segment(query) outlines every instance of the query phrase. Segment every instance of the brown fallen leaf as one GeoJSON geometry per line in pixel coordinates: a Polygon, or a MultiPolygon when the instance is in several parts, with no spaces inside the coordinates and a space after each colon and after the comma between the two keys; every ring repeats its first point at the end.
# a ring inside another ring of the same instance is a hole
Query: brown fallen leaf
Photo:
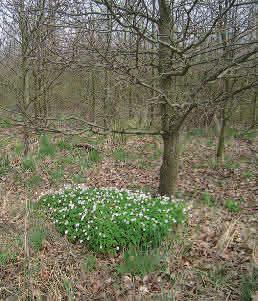
{"type": "Polygon", "coordinates": [[[95,293],[99,292],[100,288],[101,288],[101,284],[100,280],[95,280],[92,284],[92,291],[95,293]]]}
{"type": "Polygon", "coordinates": [[[252,297],[252,301],[258,301],[258,291],[256,291],[254,295],[252,297]]]}
{"type": "Polygon", "coordinates": [[[127,276],[123,276],[122,280],[124,285],[126,289],[132,289],[134,285],[133,286],[133,282],[131,278],[132,277],[127,276]]]}
{"type": "Polygon", "coordinates": [[[147,287],[145,286],[141,286],[139,287],[139,291],[141,294],[145,294],[149,293],[149,291],[147,287]]]}
{"type": "Polygon", "coordinates": [[[158,282],[152,282],[150,288],[151,291],[156,292],[160,292],[161,290],[161,288],[158,282]]]}
{"type": "Polygon", "coordinates": [[[47,281],[49,279],[50,275],[49,271],[45,269],[42,269],[40,274],[43,281],[47,281]]]}
{"type": "Polygon", "coordinates": [[[113,281],[111,277],[107,278],[109,279],[106,279],[104,283],[107,285],[110,285],[113,281]]]}

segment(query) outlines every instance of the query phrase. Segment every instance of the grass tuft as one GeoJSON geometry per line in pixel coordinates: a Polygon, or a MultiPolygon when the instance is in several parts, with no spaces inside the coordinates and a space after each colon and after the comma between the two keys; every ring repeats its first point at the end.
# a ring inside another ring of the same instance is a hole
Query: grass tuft
{"type": "Polygon", "coordinates": [[[99,163],[102,159],[101,155],[97,150],[93,150],[89,152],[88,159],[89,161],[95,163],[99,163]]]}
{"type": "Polygon", "coordinates": [[[213,207],[215,204],[215,200],[213,196],[208,192],[204,192],[202,195],[201,199],[203,202],[204,203],[210,207],[213,207]]]}
{"type": "Polygon", "coordinates": [[[11,164],[8,156],[6,155],[2,157],[0,157],[0,176],[6,175],[10,170],[11,168],[11,164]]]}
{"type": "Polygon", "coordinates": [[[116,161],[125,162],[128,160],[128,155],[126,151],[122,148],[121,147],[116,149],[115,150],[113,153],[114,158],[116,161]]]}
{"type": "Polygon", "coordinates": [[[133,276],[139,275],[143,277],[144,276],[148,274],[157,270],[161,270],[163,269],[161,256],[156,252],[156,253],[148,251],[140,250],[136,248],[130,248],[129,250],[124,253],[123,259],[123,263],[117,266],[117,272],[121,274],[130,274],[133,276]]]}
{"type": "Polygon", "coordinates": [[[66,139],[61,139],[58,143],[57,145],[60,150],[71,150],[72,148],[72,144],[65,140],[66,139]]]}
{"type": "Polygon", "coordinates": [[[48,136],[46,135],[42,135],[40,138],[40,144],[39,151],[39,155],[43,157],[48,156],[54,156],[56,152],[56,148],[55,147],[51,142],[48,136]]]}
{"type": "Polygon", "coordinates": [[[41,176],[37,174],[33,174],[26,182],[27,187],[30,188],[34,188],[38,186],[42,183],[42,178],[41,176]]]}
{"type": "Polygon", "coordinates": [[[36,166],[35,162],[33,158],[29,156],[25,157],[22,161],[22,169],[25,171],[30,171],[32,172],[36,170],[36,166]]]}
{"type": "Polygon", "coordinates": [[[237,213],[240,211],[240,207],[237,201],[236,201],[232,199],[227,199],[225,202],[225,206],[230,212],[237,213]]]}
{"type": "Polygon", "coordinates": [[[251,301],[253,300],[253,296],[258,289],[258,268],[254,268],[251,274],[252,275],[245,276],[242,278],[241,287],[241,301],[251,301]]]}
{"type": "Polygon", "coordinates": [[[45,239],[46,234],[44,229],[40,227],[35,227],[29,231],[29,242],[31,246],[34,250],[34,251],[39,252],[42,248],[44,239],[45,239]]]}
{"type": "Polygon", "coordinates": [[[95,270],[96,269],[97,259],[95,255],[91,254],[89,254],[84,260],[83,264],[83,268],[85,272],[91,272],[95,270]]]}

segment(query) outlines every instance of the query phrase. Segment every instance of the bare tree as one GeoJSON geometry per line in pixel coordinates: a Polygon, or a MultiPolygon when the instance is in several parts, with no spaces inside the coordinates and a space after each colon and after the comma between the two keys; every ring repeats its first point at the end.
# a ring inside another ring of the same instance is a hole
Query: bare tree
{"type": "MultiPolygon", "coordinates": [[[[224,64],[233,63],[233,59],[235,55],[236,48],[235,44],[241,42],[241,39],[245,38],[249,43],[253,43],[253,31],[251,30],[255,25],[247,19],[240,17],[243,12],[243,8],[239,6],[233,6],[231,10],[220,20],[218,27],[218,37],[219,39],[218,44],[222,44],[222,49],[220,50],[224,64]],[[241,36],[244,32],[244,37],[241,36]]],[[[218,79],[218,84],[228,97],[219,107],[221,115],[221,123],[219,133],[217,150],[216,155],[218,163],[221,164],[224,162],[225,145],[225,131],[228,123],[235,109],[238,104],[237,97],[232,97],[232,93],[234,90],[234,85],[239,84],[241,79],[243,86],[243,77],[246,77],[246,83],[253,81],[252,75],[254,71],[254,63],[252,60],[251,64],[247,61],[242,66],[243,72],[238,72],[237,76],[227,72],[218,79]]],[[[230,2],[226,0],[219,3],[219,9],[221,13],[226,9],[230,3],[230,2]]],[[[246,16],[251,14],[251,20],[254,21],[254,16],[252,16],[252,10],[250,10],[246,16]]]]}
{"type": "Polygon", "coordinates": [[[47,126],[48,115],[48,111],[50,100],[50,90],[64,71],[71,63],[73,56],[73,41],[71,38],[70,43],[64,42],[64,33],[56,30],[58,27],[56,13],[62,3],[58,1],[47,1],[43,0],[37,1],[23,1],[25,0],[13,1],[4,0],[0,2],[2,22],[2,32],[7,40],[14,41],[15,48],[9,46],[9,51],[15,51],[15,60],[14,65],[8,66],[9,61],[3,61],[2,64],[11,70],[13,81],[8,81],[4,80],[9,87],[15,87],[15,94],[17,101],[17,106],[23,120],[24,144],[24,155],[27,155],[29,148],[29,144],[30,128],[43,127],[47,126]]]}
{"type": "MultiPolygon", "coordinates": [[[[216,81],[227,74],[240,71],[240,65],[252,59],[256,51],[255,45],[251,44],[245,37],[248,31],[253,31],[255,27],[247,27],[243,24],[248,16],[247,12],[251,4],[246,4],[242,1],[227,1],[227,5],[221,6],[222,1],[208,1],[204,3],[200,1],[181,2],[161,0],[154,4],[148,1],[131,1],[124,4],[119,1],[95,1],[96,7],[94,12],[96,20],[111,15],[114,21],[113,32],[117,44],[111,48],[109,54],[104,53],[100,47],[95,47],[98,57],[105,60],[112,71],[131,83],[152,91],[152,96],[161,107],[161,128],[157,129],[163,138],[164,148],[162,165],[160,171],[160,180],[159,193],[171,195],[175,193],[179,162],[179,142],[180,132],[186,118],[195,107],[217,105],[225,102],[239,93],[255,85],[253,81],[242,81],[240,89],[236,83],[230,91],[226,88],[216,90],[216,81]],[[233,41],[231,38],[230,53],[230,59],[226,58],[225,40],[218,42],[217,37],[220,25],[237,6],[243,8],[237,15],[238,25],[241,29],[233,41]],[[119,41],[120,32],[130,32],[133,37],[134,44],[126,50],[119,41]],[[157,67],[158,72],[157,77],[150,71],[157,67]],[[158,88],[153,84],[157,79],[159,83],[158,88]],[[153,61],[154,52],[157,60],[153,61]]],[[[96,35],[99,35],[99,28],[94,28],[96,35]]]]}

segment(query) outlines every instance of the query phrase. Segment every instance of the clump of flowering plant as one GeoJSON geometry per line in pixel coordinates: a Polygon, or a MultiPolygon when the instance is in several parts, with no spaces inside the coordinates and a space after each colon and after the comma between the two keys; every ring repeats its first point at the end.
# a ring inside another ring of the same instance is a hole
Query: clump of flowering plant
{"type": "Polygon", "coordinates": [[[150,194],[144,194],[141,192],[134,192],[127,190],[119,190],[115,188],[89,188],[71,187],[59,192],[43,196],[40,201],[49,209],[47,209],[54,223],[62,234],[64,234],[73,242],[86,243],[89,248],[94,251],[104,253],[112,253],[126,248],[130,245],[142,246],[153,245],[158,245],[166,236],[175,224],[184,222],[186,218],[186,208],[185,203],[181,200],[158,196],[153,198],[150,194]]]}

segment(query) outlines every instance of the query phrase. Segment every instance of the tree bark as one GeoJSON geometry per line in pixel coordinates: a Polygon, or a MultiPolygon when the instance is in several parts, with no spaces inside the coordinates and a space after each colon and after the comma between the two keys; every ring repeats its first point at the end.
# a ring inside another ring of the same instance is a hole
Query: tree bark
{"type": "MultiPolygon", "coordinates": [[[[154,54],[155,46],[153,42],[151,48],[153,52],[151,56],[152,63],[152,67],[151,69],[153,81],[152,82],[152,86],[153,90],[151,92],[152,101],[153,101],[156,95],[155,91],[154,90],[155,87],[155,83],[154,79],[156,74],[155,66],[154,68],[156,58],[154,54]]],[[[149,123],[150,127],[153,126],[154,120],[154,113],[155,109],[154,104],[150,104],[149,109],[149,115],[150,121],[149,123]]],[[[152,0],[152,16],[154,20],[155,18],[155,11],[156,9],[155,4],[155,0],[152,0]]],[[[152,24],[152,38],[155,39],[155,25],[153,21],[152,24]]]]}
{"type": "Polygon", "coordinates": [[[103,114],[104,112],[103,117],[103,125],[105,129],[107,126],[107,117],[106,119],[107,113],[107,103],[109,96],[109,83],[108,72],[109,71],[105,70],[105,76],[104,74],[105,80],[104,94],[103,105],[103,114]]]}
{"type": "Polygon", "coordinates": [[[132,92],[132,88],[131,84],[128,85],[129,93],[128,98],[129,104],[128,102],[129,112],[129,118],[130,120],[133,119],[134,115],[133,117],[133,107],[132,92]]]}
{"type": "Polygon", "coordinates": [[[179,158],[180,154],[179,149],[179,139],[180,135],[178,131],[173,132],[175,133],[163,135],[163,139],[164,147],[162,165],[160,171],[159,193],[162,195],[166,195],[170,196],[175,194],[176,190],[176,185],[178,176],[179,158]]]}
{"type": "Polygon", "coordinates": [[[216,156],[217,158],[217,163],[221,165],[224,163],[225,145],[225,135],[226,123],[225,112],[223,109],[222,113],[222,117],[221,126],[219,134],[218,144],[216,156]]]}
{"type": "MultiPolygon", "coordinates": [[[[29,74],[27,69],[26,71],[26,66],[24,62],[23,66],[22,83],[22,88],[23,108],[23,112],[26,112],[26,106],[28,105],[29,101],[29,96],[30,98],[29,91],[29,74]]],[[[27,125],[27,120],[25,115],[24,117],[24,125],[23,130],[24,134],[23,139],[24,149],[24,153],[23,154],[25,158],[28,154],[29,150],[29,138],[30,136],[29,131],[27,125]]]]}
{"type": "MultiPolygon", "coordinates": [[[[166,195],[170,196],[174,194],[176,190],[176,184],[178,172],[179,158],[179,133],[180,127],[172,123],[176,112],[168,105],[164,96],[160,98],[162,102],[161,109],[161,118],[164,145],[162,165],[160,171],[159,193],[162,195],[166,195]]],[[[172,51],[162,43],[159,43],[159,66],[158,71],[160,79],[159,83],[161,90],[166,97],[170,96],[172,77],[165,75],[171,68],[171,56],[174,55],[172,51]]],[[[159,7],[160,16],[159,25],[159,36],[162,41],[168,44],[170,44],[173,37],[171,31],[172,18],[169,3],[165,0],[159,0],[159,7]]]]}
{"type": "Polygon", "coordinates": [[[255,92],[253,97],[252,106],[252,122],[250,128],[250,129],[254,129],[256,126],[256,121],[257,117],[256,110],[256,92],[255,92]]]}
{"type": "Polygon", "coordinates": [[[95,71],[93,70],[91,74],[91,80],[92,88],[92,92],[91,109],[91,121],[94,122],[95,122],[95,113],[96,105],[95,84],[95,71]]]}
{"type": "Polygon", "coordinates": [[[19,26],[21,45],[21,94],[18,100],[21,111],[23,115],[24,123],[23,132],[24,154],[22,155],[27,156],[29,151],[29,133],[27,123],[28,122],[26,114],[27,114],[27,108],[30,98],[29,83],[29,79],[28,56],[28,43],[29,39],[25,11],[25,1],[21,0],[18,7],[19,22],[19,26]]]}

